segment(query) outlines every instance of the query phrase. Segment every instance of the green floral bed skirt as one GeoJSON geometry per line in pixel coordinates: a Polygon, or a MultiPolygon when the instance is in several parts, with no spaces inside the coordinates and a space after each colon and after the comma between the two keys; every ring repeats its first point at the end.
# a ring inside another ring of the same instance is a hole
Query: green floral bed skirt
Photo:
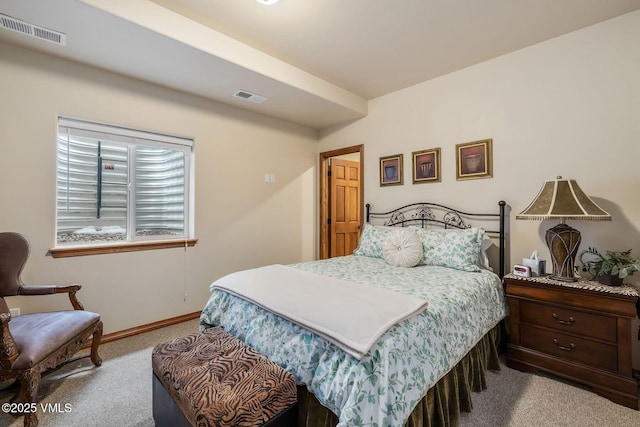
{"type": "MultiPolygon", "coordinates": [[[[471,412],[473,407],[471,397],[471,392],[478,392],[486,389],[486,379],[485,375],[487,370],[500,370],[498,345],[500,345],[502,324],[499,324],[483,337],[478,344],[469,351],[460,362],[429,390],[427,395],[418,403],[404,427],[416,427],[457,426],[459,422],[460,411],[471,412]]],[[[338,422],[338,417],[320,404],[314,396],[303,386],[298,386],[298,427],[335,427],[338,422]]]]}

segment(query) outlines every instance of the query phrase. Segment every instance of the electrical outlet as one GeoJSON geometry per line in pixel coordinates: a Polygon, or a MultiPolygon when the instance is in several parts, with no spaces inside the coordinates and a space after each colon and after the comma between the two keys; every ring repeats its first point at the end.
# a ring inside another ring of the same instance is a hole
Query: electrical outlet
{"type": "Polygon", "coordinates": [[[20,308],[12,308],[11,310],[10,308],[10,313],[11,317],[16,317],[20,315],[20,308]]]}

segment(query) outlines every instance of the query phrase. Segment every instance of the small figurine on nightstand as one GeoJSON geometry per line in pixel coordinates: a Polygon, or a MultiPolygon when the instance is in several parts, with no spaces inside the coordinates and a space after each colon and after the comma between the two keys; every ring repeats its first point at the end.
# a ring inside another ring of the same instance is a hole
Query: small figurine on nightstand
{"type": "Polygon", "coordinates": [[[631,249],[622,252],[606,251],[606,255],[602,255],[597,249],[591,247],[581,252],[579,258],[583,266],[582,270],[591,274],[594,280],[598,280],[601,284],[613,286],[621,286],[624,278],[640,270],[640,260],[631,254],[631,249]],[[592,258],[585,261],[585,256],[592,258]]]}

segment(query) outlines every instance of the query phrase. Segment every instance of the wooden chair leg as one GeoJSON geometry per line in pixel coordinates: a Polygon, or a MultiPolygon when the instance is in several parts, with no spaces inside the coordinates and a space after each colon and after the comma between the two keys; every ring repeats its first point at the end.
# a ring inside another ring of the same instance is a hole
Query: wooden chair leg
{"type": "Polygon", "coordinates": [[[38,425],[37,413],[26,413],[24,417],[24,427],[37,427],[38,425]]]}
{"type": "Polygon", "coordinates": [[[98,348],[100,344],[101,339],[103,330],[103,325],[101,321],[100,321],[98,326],[96,330],[93,334],[92,342],[91,347],[91,355],[90,355],[92,363],[96,366],[101,366],[102,360],[98,353],[98,348]]]}
{"type": "MultiPolygon", "coordinates": [[[[42,373],[37,368],[24,371],[20,378],[20,383],[21,389],[20,389],[18,401],[24,403],[37,403],[37,396],[42,373]]],[[[34,427],[38,426],[37,411],[31,411],[24,414],[24,427],[34,427]]]]}

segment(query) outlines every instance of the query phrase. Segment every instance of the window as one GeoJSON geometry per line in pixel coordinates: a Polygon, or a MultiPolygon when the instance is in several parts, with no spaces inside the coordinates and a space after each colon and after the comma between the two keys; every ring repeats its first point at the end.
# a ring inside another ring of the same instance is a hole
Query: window
{"type": "Polygon", "coordinates": [[[186,240],[189,236],[189,199],[193,140],[179,137],[61,117],[58,120],[57,158],[57,193],[56,248],[80,245],[97,245],[165,240],[186,240]]]}

